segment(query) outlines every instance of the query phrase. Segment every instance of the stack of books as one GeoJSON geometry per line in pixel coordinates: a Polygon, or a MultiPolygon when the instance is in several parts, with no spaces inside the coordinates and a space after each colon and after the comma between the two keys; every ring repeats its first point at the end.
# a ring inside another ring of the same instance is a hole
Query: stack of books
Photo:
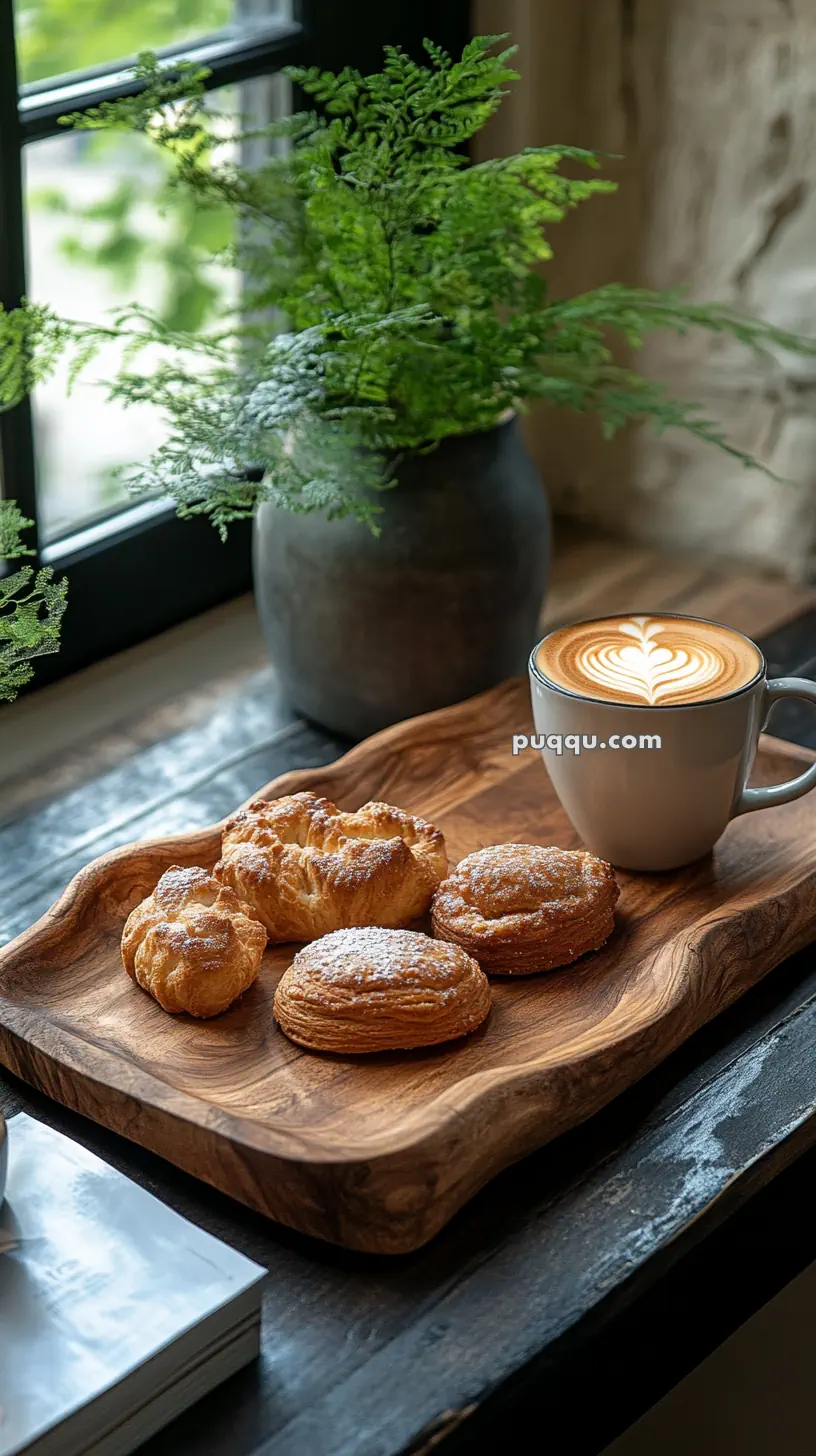
{"type": "Polygon", "coordinates": [[[9,1162],[6,1195],[0,1220],[0,1456],[125,1456],[198,1399],[259,1354],[261,1282],[266,1271],[194,1226],[86,1150],[22,1113],[8,1121],[9,1162]]]}

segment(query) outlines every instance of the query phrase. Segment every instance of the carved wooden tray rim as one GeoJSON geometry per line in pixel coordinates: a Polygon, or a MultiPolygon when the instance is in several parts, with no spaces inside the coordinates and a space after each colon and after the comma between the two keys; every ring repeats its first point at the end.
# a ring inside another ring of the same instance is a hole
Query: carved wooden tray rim
{"type": "MultiPolygon", "coordinates": [[[[728,917],[716,908],[693,925],[686,936],[669,938],[648,962],[652,985],[668,990],[658,1009],[645,999],[636,1017],[622,995],[598,1023],[591,1045],[581,1033],[523,1061],[473,1071],[380,1130],[369,1130],[363,1138],[348,1137],[342,1148],[320,1141],[320,1130],[301,1133],[217,1106],[167,1081],[119,1049],[104,1047],[60,1016],[0,994],[0,1059],[54,1095],[48,1063],[65,1068],[98,1106],[112,1093],[138,1117],[142,1134],[147,1123],[154,1125],[153,1140],[132,1134],[166,1156],[172,1140],[161,1120],[182,1132],[191,1123],[208,1139],[223,1137],[243,1149],[289,1164],[342,1169],[364,1164],[369,1169],[431,1154],[450,1132],[450,1123],[473,1111],[488,1119],[510,1092],[522,1102],[526,1123],[555,1068],[563,1074],[592,1063],[600,1051],[618,1053],[676,1013],[687,997],[694,966],[740,912],[750,933],[751,914],[766,914],[768,899],[752,902],[748,892],[730,900],[728,917]]],[[[32,956],[58,938],[67,922],[75,927],[104,919],[104,886],[112,873],[138,856],[159,858],[164,868],[177,858],[190,863],[192,854],[214,861],[224,819],[204,829],[119,847],[91,862],[75,876],[52,908],[25,932],[0,951],[0,975],[11,960],[32,956]]],[[[355,769],[427,741],[430,733],[458,740],[473,737],[527,690],[522,680],[512,680],[467,702],[382,730],[319,772],[340,798],[355,769]]],[[[573,1124],[555,1116],[553,1129],[537,1140],[524,1135],[503,1153],[487,1151],[476,1187],[509,1162],[573,1124]]],[[[775,901],[780,915],[800,896],[816,888],[816,864],[811,872],[791,868],[777,886],[775,901]]],[[[312,785],[316,770],[286,772],[252,796],[273,797],[312,785]]],[[[434,1232],[476,1188],[471,1186],[420,1240],[395,1234],[389,1252],[414,1247],[434,1232]]],[[[775,739],[764,739],[764,749],[802,762],[816,756],[775,739]]],[[[489,784],[492,774],[473,750],[472,783],[489,784]]],[[[497,783],[523,767],[521,758],[503,762],[492,778],[497,783]]],[[[465,774],[450,802],[467,801],[469,779],[465,774]]],[[[779,960],[816,932],[808,932],[780,950],[779,960]]],[[[85,1112],[82,1099],[69,1102],[85,1112]]],[[[307,1228],[331,1238],[324,1228],[307,1228]]],[[[116,1119],[116,1130],[129,1133],[116,1119]]]]}

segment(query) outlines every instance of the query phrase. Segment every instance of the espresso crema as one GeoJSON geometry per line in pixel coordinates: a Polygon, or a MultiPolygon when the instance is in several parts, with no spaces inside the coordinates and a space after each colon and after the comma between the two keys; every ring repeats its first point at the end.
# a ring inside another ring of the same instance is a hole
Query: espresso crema
{"type": "Polygon", "coordinates": [[[556,686],[578,695],[622,704],[679,705],[727,696],[752,682],[762,668],[762,656],[752,642],[730,628],[704,621],[667,615],[613,617],[571,625],[553,632],[541,643],[534,658],[539,672],[556,686]]]}

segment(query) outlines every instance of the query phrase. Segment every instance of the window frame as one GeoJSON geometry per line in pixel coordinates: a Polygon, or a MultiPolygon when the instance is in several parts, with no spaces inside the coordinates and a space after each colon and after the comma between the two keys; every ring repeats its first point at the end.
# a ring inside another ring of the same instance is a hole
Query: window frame
{"type": "MultiPolygon", "coordinates": [[[[251,588],[251,522],[232,525],[226,544],[206,519],[179,520],[170,504],[137,504],[48,544],[42,542],[38,525],[36,465],[31,405],[27,398],[11,410],[0,412],[0,474],[5,492],[35,524],[36,563],[43,562],[69,578],[69,600],[59,654],[39,660],[31,688],[35,688],[121,650],[251,588]]],[[[313,64],[330,70],[350,65],[367,72],[378,68],[384,43],[398,44],[418,56],[425,34],[455,54],[471,36],[468,0],[331,0],[296,0],[293,19],[263,18],[253,0],[244,0],[239,19],[222,30],[158,52],[168,61],[193,61],[209,68],[208,90],[269,75],[289,64],[313,64]]],[[[0,303],[14,309],[26,295],[25,218],[22,172],[23,149],[29,143],[62,133],[57,118],[139,90],[124,60],[19,87],[16,66],[13,0],[0,0],[0,303]]]]}

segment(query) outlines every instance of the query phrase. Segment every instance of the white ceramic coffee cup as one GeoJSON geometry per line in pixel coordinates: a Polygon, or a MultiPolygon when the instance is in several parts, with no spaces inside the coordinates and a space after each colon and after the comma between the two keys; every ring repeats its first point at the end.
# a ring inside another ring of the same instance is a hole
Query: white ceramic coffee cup
{"type": "Polygon", "coordinates": [[[569,735],[598,740],[596,748],[577,752],[542,748],[542,756],[558,798],[587,848],[620,868],[655,872],[680,867],[708,853],[733,818],[750,811],[785,804],[816,788],[816,763],[791,781],[765,788],[746,788],[761,731],[775,702],[788,697],[816,702],[816,682],[795,678],[769,679],[762,653],[758,672],[748,683],[728,695],[682,705],[625,705],[572,692],[549,681],[536,662],[539,644],[530,656],[529,669],[536,734],[563,741],[569,735]],[[661,747],[622,746],[647,740],[658,735],[661,747]]]}

